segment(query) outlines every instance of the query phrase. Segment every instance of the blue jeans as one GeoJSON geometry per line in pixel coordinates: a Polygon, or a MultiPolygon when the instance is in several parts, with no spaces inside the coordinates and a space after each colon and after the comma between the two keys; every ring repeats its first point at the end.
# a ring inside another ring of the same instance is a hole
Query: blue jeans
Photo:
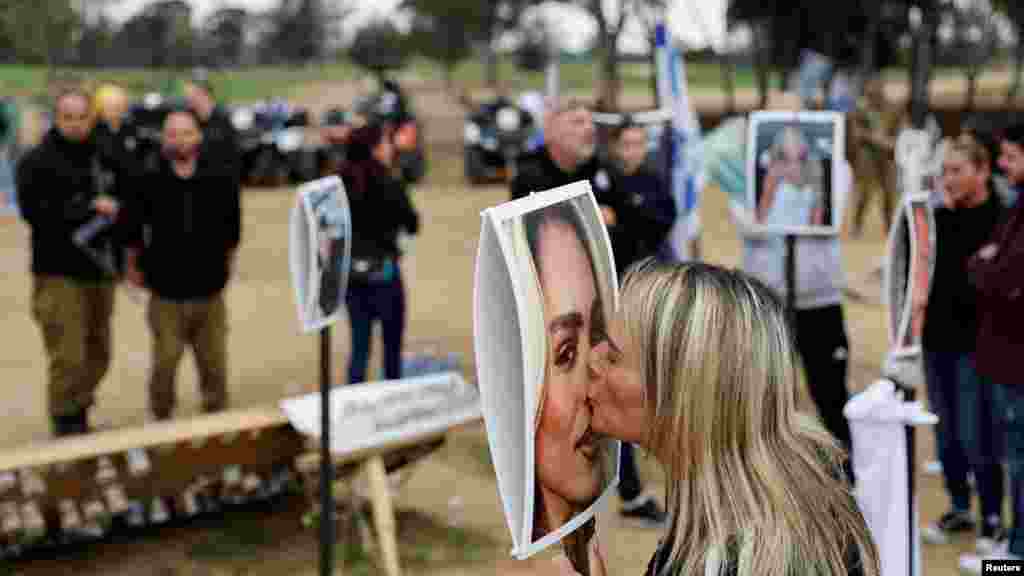
{"type": "Polygon", "coordinates": [[[352,334],[352,352],[349,367],[349,383],[358,383],[366,381],[367,366],[371,347],[372,326],[375,321],[380,320],[384,352],[384,376],[388,380],[401,378],[402,350],[402,343],[405,321],[405,302],[404,287],[400,273],[396,273],[390,282],[375,284],[356,282],[350,282],[346,296],[346,302],[350,318],[352,334]]]}
{"type": "Polygon", "coordinates": [[[980,499],[983,518],[1001,517],[1004,482],[1001,462],[1005,449],[1004,429],[998,406],[1003,406],[1001,389],[989,380],[978,375],[973,365],[973,357],[967,353],[925,351],[925,370],[930,408],[939,418],[936,430],[939,458],[942,464],[946,487],[955,510],[970,510],[970,490],[967,480],[968,470],[973,472],[980,499]]]}
{"type": "Polygon", "coordinates": [[[1024,519],[1024,385],[1005,384],[1000,386],[1002,394],[1003,418],[1006,435],[1006,448],[1008,460],[1010,490],[1013,517],[1010,535],[1009,552],[1019,556],[1024,556],[1024,528],[1021,524],[1024,519]]]}

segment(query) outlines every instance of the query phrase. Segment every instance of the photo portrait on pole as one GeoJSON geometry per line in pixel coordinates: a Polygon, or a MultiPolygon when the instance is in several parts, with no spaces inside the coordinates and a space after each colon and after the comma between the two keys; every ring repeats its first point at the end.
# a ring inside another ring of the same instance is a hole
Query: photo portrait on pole
{"type": "Polygon", "coordinates": [[[839,228],[835,179],[844,156],[844,128],[842,115],[831,112],[775,112],[758,111],[750,115],[747,149],[747,200],[755,215],[755,225],[767,232],[782,235],[837,235],[839,228]]]}
{"type": "MultiPolygon", "coordinates": [[[[482,400],[489,441],[499,478],[499,486],[519,558],[526,558],[554,543],[593,535],[593,515],[618,480],[618,442],[597,436],[590,428],[591,410],[586,400],[591,351],[607,339],[607,323],[614,311],[618,294],[614,263],[607,234],[588,183],[582,181],[510,202],[485,211],[477,268],[475,318],[475,341],[482,400]],[[520,366],[505,373],[499,368],[517,360],[520,366]],[[495,306],[502,297],[507,306],[495,306]]],[[[577,570],[589,575],[589,568],[577,564],[577,570]]],[[[574,562],[587,563],[586,556],[575,558],[574,562]]]]}
{"type": "Polygon", "coordinates": [[[342,310],[350,262],[351,240],[351,218],[343,183],[336,175],[308,183],[299,188],[291,217],[290,246],[290,263],[301,327],[304,332],[313,332],[336,321],[342,310]]]}

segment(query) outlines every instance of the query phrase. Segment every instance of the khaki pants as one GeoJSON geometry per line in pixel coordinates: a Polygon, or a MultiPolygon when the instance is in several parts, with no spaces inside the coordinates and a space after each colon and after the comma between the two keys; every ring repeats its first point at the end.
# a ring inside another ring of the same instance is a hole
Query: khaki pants
{"type": "Polygon", "coordinates": [[[41,331],[48,360],[48,404],[51,417],[71,415],[93,406],[96,389],[108,370],[111,358],[111,320],[114,303],[114,285],[109,282],[86,283],[59,276],[38,275],[33,277],[32,296],[32,315],[41,331]]]}
{"type": "Polygon", "coordinates": [[[147,316],[153,337],[152,366],[149,385],[150,405],[154,417],[159,420],[165,420],[171,417],[176,404],[175,382],[177,369],[187,344],[192,349],[198,370],[203,411],[208,413],[223,410],[227,405],[227,352],[226,348],[227,320],[226,306],[222,294],[218,294],[208,299],[183,301],[163,300],[154,295],[149,300],[147,316]]]}

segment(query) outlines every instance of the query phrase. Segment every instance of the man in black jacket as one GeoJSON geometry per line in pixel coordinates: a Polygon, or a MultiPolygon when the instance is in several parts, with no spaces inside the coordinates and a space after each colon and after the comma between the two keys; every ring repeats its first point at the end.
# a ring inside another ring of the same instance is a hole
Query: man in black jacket
{"type": "Polygon", "coordinates": [[[126,274],[130,282],[151,291],[147,316],[153,336],[153,359],[149,387],[151,409],[156,420],[169,419],[176,404],[175,375],[186,345],[192,348],[199,374],[203,412],[222,411],[227,405],[227,313],[223,292],[230,277],[241,234],[240,191],[238,180],[228,167],[218,162],[217,156],[202,146],[202,136],[198,120],[193,112],[182,109],[172,111],[165,120],[163,157],[156,171],[142,175],[135,194],[127,205],[125,218],[126,274]]]}
{"type": "MultiPolygon", "coordinates": [[[[632,201],[622,201],[612,176],[613,170],[603,164],[596,155],[596,134],[591,112],[582,102],[570,100],[559,104],[545,116],[545,142],[543,147],[520,158],[511,187],[512,200],[581,180],[588,180],[601,209],[603,219],[609,230],[618,267],[620,250],[625,254],[627,244],[631,255],[635,250],[632,240],[625,234],[618,234],[617,221],[620,212],[632,228],[636,211],[632,201]]],[[[622,450],[621,481],[618,489],[624,504],[621,513],[625,518],[636,520],[646,525],[657,527],[663,525],[665,514],[653,497],[643,492],[638,470],[633,457],[633,446],[623,443],[622,450]]]]}
{"type": "Polygon", "coordinates": [[[55,102],[55,125],[45,135],[42,142],[21,160],[17,174],[18,197],[23,216],[31,229],[33,287],[32,292],[32,314],[41,331],[48,359],[48,401],[54,435],[85,434],[88,430],[88,411],[94,403],[95,391],[108,370],[111,354],[110,320],[113,312],[114,286],[111,276],[71,240],[78,229],[100,215],[116,220],[120,204],[100,183],[100,161],[94,134],[94,123],[89,95],[79,88],[69,88],[57,95],[55,102]]]}

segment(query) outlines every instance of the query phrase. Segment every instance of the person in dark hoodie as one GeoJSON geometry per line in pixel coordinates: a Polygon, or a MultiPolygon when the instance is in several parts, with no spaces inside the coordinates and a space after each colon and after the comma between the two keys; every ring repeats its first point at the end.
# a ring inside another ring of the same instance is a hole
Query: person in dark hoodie
{"type": "Polygon", "coordinates": [[[405,293],[399,263],[401,255],[398,240],[399,233],[418,234],[419,218],[400,179],[395,178],[395,149],[390,135],[379,123],[371,123],[355,129],[350,136],[346,163],[341,173],[349,200],[352,224],[351,269],[346,300],[352,332],[352,352],[349,367],[349,383],[365,382],[370,348],[371,327],[376,320],[381,322],[384,351],[384,374],[387,379],[401,378],[401,358],[406,309],[405,293]]]}
{"type": "Polygon", "coordinates": [[[947,143],[943,165],[943,203],[934,213],[936,233],[935,268],[931,289],[926,298],[917,297],[913,303],[916,312],[924,315],[922,344],[929,405],[939,417],[937,436],[945,483],[952,505],[950,510],[922,531],[923,540],[935,544],[946,543],[952,533],[975,530],[977,522],[970,511],[970,491],[966,474],[973,471],[982,509],[981,525],[976,544],[979,552],[988,553],[1003,537],[1002,515],[1004,486],[1001,463],[1003,440],[997,410],[999,391],[992,383],[979,376],[975,368],[978,332],[977,317],[977,295],[968,278],[968,261],[990,238],[1005,209],[991,185],[989,152],[978,140],[966,133],[947,143]]]}
{"type": "Polygon", "coordinates": [[[608,191],[601,191],[595,195],[609,231],[617,272],[621,279],[630,265],[650,256],[655,256],[668,236],[676,217],[675,203],[668,191],[666,182],[657,174],[646,168],[648,140],[645,128],[626,116],[622,124],[612,132],[613,149],[618,165],[612,172],[612,185],[608,191]]]}
{"type": "Polygon", "coordinates": [[[32,315],[41,332],[48,359],[48,403],[54,435],[59,436],[89,432],[88,412],[94,403],[95,392],[108,370],[111,356],[111,320],[114,302],[114,283],[112,277],[87,254],[73,243],[72,237],[79,228],[99,215],[117,219],[121,207],[114,195],[103,189],[99,176],[99,162],[89,95],[82,88],[70,87],[62,90],[55,98],[55,124],[45,135],[41,143],[22,158],[17,168],[17,194],[23,217],[31,229],[32,315]]]}
{"type": "Polygon", "coordinates": [[[163,127],[163,156],[156,171],[141,174],[126,208],[123,244],[128,247],[126,257],[126,276],[133,285],[150,290],[147,318],[153,337],[152,365],[149,384],[150,408],[156,420],[170,419],[176,403],[175,376],[186,345],[192,348],[198,371],[204,413],[224,410],[228,404],[227,375],[227,313],[224,292],[232,273],[241,235],[240,186],[230,167],[220,163],[217,155],[203,147],[199,120],[191,110],[180,108],[169,112],[163,127]]]}
{"type": "MultiPolygon", "coordinates": [[[[989,240],[970,260],[968,266],[971,281],[978,293],[977,313],[978,331],[974,363],[980,378],[993,381],[1001,393],[996,408],[1004,427],[1013,519],[1008,538],[993,548],[991,556],[1019,560],[1024,557],[1024,429],[1020,418],[1024,411],[1024,383],[1017,360],[1024,354],[1024,273],[1024,204],[1018,201],[1005,215],[989,240]]],[[[1016,124],[1005,131],[1000,144],[999,162],[1016,199],[1024,185],[1024,124],[1016,124]]],[[[966,571],[981,575],[981,556],[961,556],[961,566],[966,571]]]]}

